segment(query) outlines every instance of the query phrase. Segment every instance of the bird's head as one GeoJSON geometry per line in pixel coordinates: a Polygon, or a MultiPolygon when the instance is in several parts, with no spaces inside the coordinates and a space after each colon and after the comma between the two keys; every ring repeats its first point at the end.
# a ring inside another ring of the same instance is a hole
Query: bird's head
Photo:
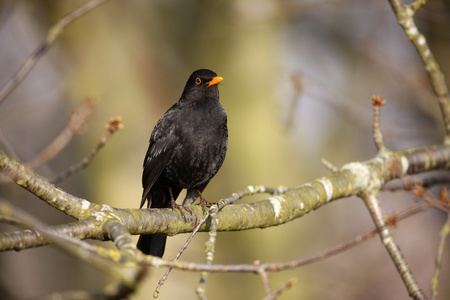
{"type": "Polygon", "coordinates": [[[186,84],[181,98],[186,100],[190,102],[194,102],[209,99],[218,99],[219,96],[218,85],[224,78],[217,76],[216,72],[206,69],[200,69],[193,72],[189,78],[186,84]]]}

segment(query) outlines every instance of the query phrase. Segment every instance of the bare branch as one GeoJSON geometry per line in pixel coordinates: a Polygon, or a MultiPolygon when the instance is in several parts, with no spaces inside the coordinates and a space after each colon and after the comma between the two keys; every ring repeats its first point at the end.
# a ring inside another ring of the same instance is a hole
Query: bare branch
{"type": "MultiPolygon", "coordinates": [[[[147,255],[141,263],[161,267],[171,267],[186,271],[197,271],[218,272],[234,272],[257,273],[262,269],[266,272],[277,272],[290,269],[294,269],[305,265],[320,261],[349,249],[360,244],[364,241],[376,236],[377,232],[378,232],[376,227],[363,234],[359,235],[348,241],[337,245],[315,255],[291,261],[280,263],[263,263],[256,261],[252,264],[228,265],[210,265],[193,263],[178,261],[170,261],[148,256],[147,255]]],[[[426,202],[416,205],[386,218],[386,224],[389,226],[396,226],[398,222],[413,215],[423,211],[430,207],[430,203],[426,202]]]]}
{"type": "Polygon", "coordinates": [[[96,147],[91,150],[89,154],[85,157],[78,163],[70,167],[64,172],[60,174],[51,180],[49,181],[54,184],[55,184],[65,180],[70,176],[74,174],[87,167],[90,163],[95,157],[102,148],[103,148],[113,135],[114,133],[123,128],[120,117],[115,118],[111,118],[106,126],[106,132],[100,140],[96,147]]]}
{"type": "Polygon", "coordinates": [[[411,297],[417,300],[422,299],[427,299],[423,291],[418,284],[403,254],[395,240],[393,235],[387,226],[385,219],[385,215],[376,196],[372,194],[363,194],[362,197],[378,230],[382,243],[385,247],[394,263],[411,297]]]}
{"type": "MultiPolygon", "coordinates": [[[[217,214],[219,209],[217,204],[213,204],[210,208],[209,213],[211,220],[211,228],[209,232],[209,238],[205,244],[206,261],[206,265],[212,265],[214,258],[215,248],[217,233],[217,214]]],[[[206,285],[208,274],[207,272],[203,271],[201,274],[200,283],[197,285],[196,292],[200,299],[206,299],[206,285]]]]}
{"type": "MultiPolygon", "coordinates": [[[[24,231],[18,231],[6,233],[0,233],[0,251],[21,250],[47,245],[53,242],[41,235],[37,234],[34,231],[26,230],[24,231]]],[[[93,218],[75,222],[53,226],[49,226],[49,230],[64,235],[68,235],[78,239],[90,239],[103,240],[103,230],[96,225],[95,220],[93,218]]],[[[16,225],[25,226],[21,223],[16,223],[16,225]]],[[[1,217],[4,219],[5,215],[1,217]]]]}
{"type": "Polygon", "coordinates": [[[293,285],[295,281],[294,279],[290,279],[278,289],[272,292],[263,299],[264,300],[273,300],[277,298],[279,296],[285,291],[291,288],[293,285]]]}
{"type": "Polygon", "coordinates": [[[301,73],[294,73],[291,77],[292,84],[294,88],[294,93],[292,97],[290,105],[286,119],[285,130],[287,131],[291,130],[294,121],[295,111],[297,107],[304,89],[303,88],[302,77],[303,77],[301,73]]]}
{"type": "MultiPolygon", "coordinates": [[[[203,218],[194,229],[193,231],[183,246],[176,255],[173,260],[178,260],[181,255],[187,248],[193,238],[202,226],[207,220],[209,217],[209,210],[203,218]]],[[[172,267],[169,267],[165,274],[163,276],[159,281],[155,290],[152,297],[157,298],[159,295],[160,289],[167,279],[170,273],[173,269],[172,267]]]]}
{"type": "MultiPolygon", "coordinates": [[[[272,288],[270,284],[270,281],[268,277],[268,274],[264,268],[259,268],[257,271],[257,272],[260,277],[262,281],[267,294],[271,294],[273,292],[272,288]]],[[[255,260],[253,264],[257,266],[258,265],[260,265],[260,261],[259,260],[255,260]]]]}
{"type": "Polygon", "coordinates": [[[0,171],[1,171],[19,185],[46,202],[48,204],[73,217],[79,220],[92,217],[92,216],[96,211],[100,211],[100,206],[93,204],[88,201],[69,194],[49,183],[48,181],[37,175],[17,162],[8,157],[4,152],[0,151],[0,171]]]}
{"type": "Polygon", "coordinates": [[[373,136],[377,150],[380,153],[386,150],[385,145],[384,147],[383,140],[382,133],[381,133],[379,120],[380,114],[380,106],[382,106],[385,104],[385,100],[382,97],[378,96],[373,96],[372,98],[373,112],[374,116],[373,127],[373,136]]]}
{"type": "Polygon", "coordinates": [[[436,300],[438,295],[438,291],[439,277],[442,266],[442,262],[444,254],[445,246],[446,241],[450,233],[450,215],[449,213],[447,220],[447,221],[443,226],[440,232],[440,236],[441,238],[439,243],[438,252],[436,259],[435,266],[435,271],[433,277],[431,281],[431,290],[432,300],[436,300]]]}
{"type": "MultiPolygon", "coordinates": [[[[119,255],[115,255],[105,256],[106,249],[102,247],[96,247],[71,236],[58,233],[53,230],[49,227],[25,212],[5,201],[0,201],[0,214],[18,219],[29,228],[37,232],[53,242],[61,249],[75,257],[97,268],[114,279],[113,284],[104,289],[103,294],[121,298],[129,294],[135,290],[137,284],[142,278],[144,273],[143,268],[136,263],[139,252],[136,247],[132,242],[131,237],[126,229],[117,222],[109,221],[105,223],[105,228],[117,246],[120,251],[119,255]],[[119,256],[120,261],[112,261],[119,256]],[[133,260],[127,259],[134,256],[133,260]]],[[[98,293],[78,292],[69,292],[70,295],[95,295],[98,293]]],[[[64,298],[65,293],[58,293],[59,298],[64,298]]]]}
{"type": "MultiPolygon", "coordinates": [[[[442,145],[435,145],[398,152],[394,152],[365,162],[356,162],[345,165],[337,172],[317,179],[281,194],[272,196],[267,199],[254,204],[230,205],[224,206],[248,194],[265,191],[264,187],[257,191],[254,186],[216,203],[219,209],[223,208],[220,213],[221,221],[218,225],[218,230],[243,230],[253,228],[263,228],[280,225],[300,217],[319,207],[337,199],[357,194],[370,187],[375,183],[381,185],[385,182],[409,174],[437,169],[448,168],[450,163],[447,159],[450,155],[450,148],[442,145]],[[374,182],[371,178],[378,178],[379,181],[374,182]],[[250,213],[253,218],[247,218],[250,213]]],[[[162,233],[161,228],[165,228],[164,233],[171,235],[182,233],[191,232],[198,222],[204,215],[200,208],[191,207],[192,214],[185,214],[185,222],[181,217],[180,213],[170,209],[142,210],[116,210],[105,205],[100,206],[66,193],[52,185],[0,151],[0,170],[21,186],[56,208],[78,219],[88,218],[103,210],[111,210],[118,214],[132,234],[141,234],[162,233]],[[167,220],[175,221],[167,225],[167,220]]],[[[208,230],[205,224],[201,230],[208,230]]]]}
{"type": "Polygon", "coordinates": [[[419,30],[413,19],[415,13],[425,2],[425,0],[418,0],[410,5],[404,5],[401,0],[389,0],[390,3],[398,22],[403,29],[408,39],[409,39],[416,49],[425,66],[425,69],[429,75],[433,89],[441,109],[445,125],[446,133],[445,144],[450,143],[450,97],[444,76],[440,70],[439,64],[436,61],[429,47],[425,37],[419,30]]]}
{"type": "Polygon", "coordinates": [[[60,151],[64,149],[71,140],[74,134],[79,133],[82,128],[85,124],[90,118],[98,102],[96,98],[92,96],[89,96],[82,102],[80,106],[72,110],[69,119],[68,123],[58,136],[40,153],[35,157],[29,161],[24,164],[28,169],[35,170],[54,158],[60,151]]]}
{"type": "Polygon", "coordinates": [[[339,169],[337,167],[327,160],[323,158],[322,157],[321,161],[324,166],[329,170],[334,173],[339,171],[339,169]]]}
{"type": "Polygon", "coordinates": [[[9,94],[13,91],[32,69],[40,58],[44,55],[66,27],[74,21],[108,0],[91,0],[70,13],[61,19],[49,30],[45,39],[41,43],[29,56],[23,63],[21,67],[11,79],[0,91],[0,104],[4,101],[9,94]]]}

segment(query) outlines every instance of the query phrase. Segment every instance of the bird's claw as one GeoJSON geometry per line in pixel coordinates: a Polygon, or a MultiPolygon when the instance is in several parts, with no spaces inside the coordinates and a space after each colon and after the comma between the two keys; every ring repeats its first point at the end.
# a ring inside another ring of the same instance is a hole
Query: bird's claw
{"type": "Polygon", "coordinates": [[[180,213],[183,218],[183,219],[186,223],[187,219],[185,213],[186,210],[188,213],[192,213],[190,209],[181,205],[177,204],[174,201],[172,204],[172,209],[177,209],[180,213]]]}
{"type": "Polygon", "coordinates": [[[200,202],[196,205],[200,205],[202,207],[203,213],[206,213],[206,206],[210,207],[215,203],[208,202],[203,196],[200,192],[198,192],[200,197],[200,202]]]}

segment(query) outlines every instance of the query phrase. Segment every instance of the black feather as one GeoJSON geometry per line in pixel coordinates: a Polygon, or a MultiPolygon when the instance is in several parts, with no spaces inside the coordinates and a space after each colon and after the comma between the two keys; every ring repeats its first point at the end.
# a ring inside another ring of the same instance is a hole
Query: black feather
{"type": "MultiPolygon", "coordinates": [[[[147,207],[154,208],[171,208],[170,188],[175,200],[183,188],[187,190],[187,194],[183,202],[184,206],[191,204],[205,188],[221,167],[226,155],[228,141],[227,118],[226,112],[219,101],[219,93],[217,83],[222,80],[213,71],[202,69],[192,73],[187,82],[181,97],[163,116],[156,124],[151,134],[149,147],[144,160],[144,167],[142,180],[143,190],[140,208],[142,208],[147,199],[147,207]]],[[[164,252],[166,236],[162,234],[154,235],[141,235],[137,247],[146,254],[162,256],[164,252]]]]}

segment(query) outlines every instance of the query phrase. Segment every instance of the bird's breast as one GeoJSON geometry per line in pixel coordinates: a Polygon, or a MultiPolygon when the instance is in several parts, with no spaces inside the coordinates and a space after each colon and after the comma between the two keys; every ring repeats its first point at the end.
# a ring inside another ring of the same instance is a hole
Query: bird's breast
{"type": "Polygon", "coordinates": [[[165,172],[167,178],[176,178],[180,188],[192,188],[210,180],[217,172],[223,163],[227,149],[228,140],[227,121],[226,112],[222,109],[202,110],[196,113],[189,113],[184,116],[183,122],[176,131],[180,139],[173,153],[171,160],[166,167],[165,172]]]}

